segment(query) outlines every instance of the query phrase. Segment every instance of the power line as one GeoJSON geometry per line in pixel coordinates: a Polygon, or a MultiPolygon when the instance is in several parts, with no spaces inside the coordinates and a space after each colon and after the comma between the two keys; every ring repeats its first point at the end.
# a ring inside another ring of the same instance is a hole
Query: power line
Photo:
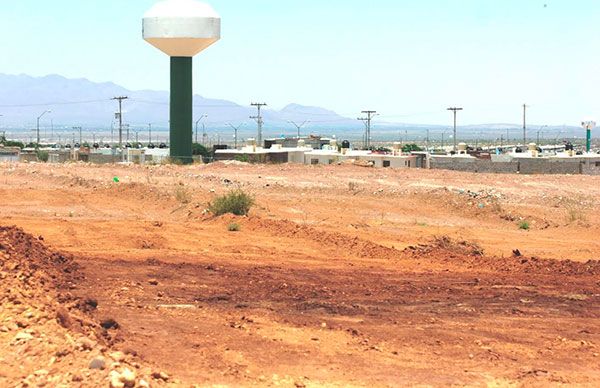
{"type": "Polygon", "coordinates": [[[251,106],[253,106],[257,108],[257,116],[251,116],[250,119],[256,120],[257,124],[257,142],[260,147],[262,144],[262,131],[264,122],[261,113],[262,106],[263,107],[268,105],[265,103],[251,103],[251,106]]]}

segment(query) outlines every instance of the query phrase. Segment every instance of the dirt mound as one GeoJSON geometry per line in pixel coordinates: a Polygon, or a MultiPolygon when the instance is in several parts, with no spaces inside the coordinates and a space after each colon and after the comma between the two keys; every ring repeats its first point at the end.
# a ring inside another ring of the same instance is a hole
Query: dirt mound
{"type": "Polygon", "coordinates": [[[92,386],[123,386],[117,383],[142,383],[144,375],[149,382],[152,371],[148,368],[142,368],[131,355],[126,355],[120,352],[111,352],[110,345],[118,333],[104,329],[101,322],[96,323],[83,310],[93,310],[98,306],[94,299],[78,300],[70,292],[82,278],[72,257],[51,251],[44,246],[42,237],[36,238],[17,228],[0,227],[0,362],[3,366],[0,372],[0,386],[92,386]]]}
{"type": "Polygon", "coordinates": [[[515,250],[515,254],[511,257],[495,257],[485,256],[482,248],[476,243],[460,240],[455,240],[447,236],[439,236],[433,238],[431,242],[409,247],[403,252],[416,259],[426,258],[434,261],[451,263],[472,269],[504,273],[513,272],[547,275],[558,274],[580,276],[600,276],[600,261],[593,260],[583,263],[566,260],[561,261],[535,258],[537,257],[524,257],[519,250],[515,250]]]}
{"type": "Polygon", "coordinates": [[[347,252],[347,254],[362,258],[387,259],[387,260],[396,259],[401,255],[400,251],[362,239],[358,237],[353,237],[338,233],[319,230],[307,225],[302,225],[291,221],[283,220],[268,220],[257,217],[250,217],[245,224],[255,230],[260,230],[269,232],[276,236],[305,239],[314,241],[322,244],[327,247],[332,247],[347,252]]]}
{"type": "Polygon", "coordinates": [[[440,252],[458,254],[456,255],[477,256],[483,256],[484,253],[482,248],[478,244],[461,240],[454,240],[447,236],[435,236],[430,243],[413,246],[408,247],[404,252],[407,253],[413,253],[416,255],[432,255],[440,252]]]}

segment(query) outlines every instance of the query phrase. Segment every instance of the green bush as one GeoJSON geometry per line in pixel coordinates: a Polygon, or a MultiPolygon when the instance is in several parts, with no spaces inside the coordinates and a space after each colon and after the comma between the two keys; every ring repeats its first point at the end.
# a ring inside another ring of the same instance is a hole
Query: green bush
{"type": "Polygon", "coordinates": [[[239,162],[248,163],[250,162],[250,159],[248,155],[236,155],[234,159],[239,162]]]}
{"type": "Polygon", "coordinates": [[[408,153],[413,152],[423,151],[423,149],[416,144],[406,144],[402,146],[402,150],[404,153],[408,153]]]}
{"type": "Polygon", "coordinates": [[[192,146],[192,152],[194,156],[211,157],[210,153],[206,147],[201,144],[197,143],[193,143],[192,146]]]}
{"type": "Polygon", "coordinates": [[[49,158],[49,153],[46,151],[37,151],[37,156],[38,160],[45,163],[48,162],[49,158]]]}
{"type": "Polygon", "coordinates": [[[218,216],[230,213],[239,216],[247,216],[255,202],[254,198],[240,189],[234,190],[222,196],[217,197],[213,202],[209,203],[208,209],[213,215],[218,216]]]}
{"type": "Polygon", "coordinates": [[[530,223],[527,221],[523,221],[519,223],[519,229],[524,230],[530,230],[530,223]]]}
{"type": "Polygon", "coordinates": [[[22,149],[25,148],[25,144],[21,142],[7,140],[5,136],[0,136],[0,145],[2,145],[8,147],[18,147],[22,149]]]}
{"type": "Polygon", "coordinates": [[[228,226],[228,231],[231,232],[239,232],[241,230],[241,226],[239,224],[235,223],[230,223],[228,226]]]}

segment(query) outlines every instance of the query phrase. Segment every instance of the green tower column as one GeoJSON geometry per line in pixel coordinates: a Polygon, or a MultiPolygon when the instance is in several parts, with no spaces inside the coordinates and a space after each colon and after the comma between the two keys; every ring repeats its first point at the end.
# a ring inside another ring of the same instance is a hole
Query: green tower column
{"type": "Polygon", "coordinates": [[[193,90],[192,57],[171,57],[171,77],[170,112],[170,155],[173,160],[179,161],[185,164],[190,164],[193,162],[192,153],[193,129],[193,90]]]}
{"type": "Polygon", "coordinates": [[[588,153],[591,152],[591,142],[592,138],[591,129],[587,129],[587,134],[586,149],[588,153]]]}

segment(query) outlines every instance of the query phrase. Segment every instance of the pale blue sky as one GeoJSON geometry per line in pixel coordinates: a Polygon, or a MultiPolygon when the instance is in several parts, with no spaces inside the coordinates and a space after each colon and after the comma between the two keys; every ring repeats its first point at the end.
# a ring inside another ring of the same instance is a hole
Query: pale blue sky
{"type": "MultiPolygon", "coordinates": [[[[386,120],[416,123],[447,124],[451,116],[444,109],[452,104],[464,106],[461,124],[520,122],[520,104],[529,103],[531,123],[576,125],[584,116],[600,117],[600,103],[596,97],[600,88],[600,0],[303,0],[210,0],[223,19],[223,40],[197,57],[195,63],[195,92],[207,97],[228,99],[244,105],[254,100],[265,101],[277,109],[291,102],[326,107],[351,117],[358,116],[361,109],[377,109],[386,120]]],[[[141,39],[141,15],[153,4],[154,0],[25,0],[13,1],[3,0],[1,7],[0,31],[2,36],[0,73],[42,75],[54,73],[70,77],[84,77],[94,81],[112,81],[131,89],[168,89],[168,58],[141,39]]]]}

